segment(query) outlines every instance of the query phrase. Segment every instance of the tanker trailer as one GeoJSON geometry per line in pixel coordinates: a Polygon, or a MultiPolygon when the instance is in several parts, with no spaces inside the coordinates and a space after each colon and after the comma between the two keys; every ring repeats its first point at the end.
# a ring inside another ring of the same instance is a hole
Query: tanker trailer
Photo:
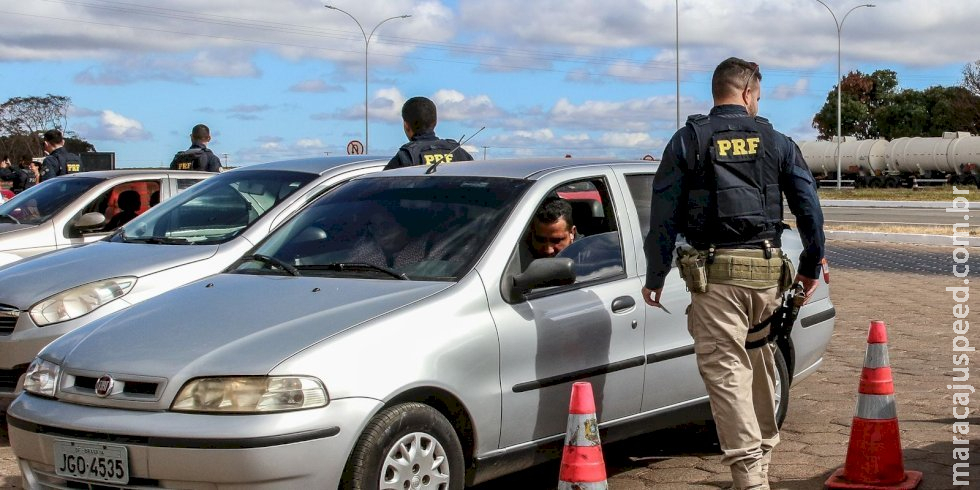
{"type": "MultiPolygon", "coordinates": [[[[882,175],[886,172],[885,161],[888,141],[882,139],[866,140],[861,140],[851,137],[844,137],[840,143],[841,166],[841,180],[853,181],[854,187],[865,187],[873,182],[879,187],[885,184],[882,175]]],[[[837,175],[837,143],[835,138],[829,141],[813,141],[801,142],[799,146],[806,162],[813,175],[819,180],[836,181],[837,175]]]]}
{"type": "Polygon", "coordinates": [[[968,133],[945,133],[953,135],[953,140],[949,145],[947,154],[949,166],[957,173],[950,177],[950,182],[954,184],[972,185],[976,184],[980,189],[980,136],[973,136],[968,133]]]}

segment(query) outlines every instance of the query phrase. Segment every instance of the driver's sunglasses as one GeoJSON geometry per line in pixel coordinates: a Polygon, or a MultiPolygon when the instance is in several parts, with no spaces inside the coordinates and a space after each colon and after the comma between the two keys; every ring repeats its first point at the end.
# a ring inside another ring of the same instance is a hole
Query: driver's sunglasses
{"type": "Polygon", "coordinates": [[[760,74],[760,69],[758,64],[754,62],[748,62],[748,67],[753,70],[749,77],[747,78],[744,86],[743,91],[748,89],[751,82],[754,79],[760,74]]]}

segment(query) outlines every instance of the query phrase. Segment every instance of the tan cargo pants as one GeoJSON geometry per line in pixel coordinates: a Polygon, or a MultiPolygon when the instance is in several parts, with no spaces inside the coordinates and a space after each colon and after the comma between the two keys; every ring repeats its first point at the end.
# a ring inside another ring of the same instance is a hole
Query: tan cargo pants
{"type": "Polygon", "coordinates": [[[775,371],[773,350],[768,344],[747,351],[744,346],[749,328],[770,316],[780,304],[776,287],[765,289],[753,289],[739,286],[711,283],[707,292],[692,294],[692,303],[688,315],[688,329],[694,339],[697,364],[707,391],[723,454],[722,463],[730,466],[734,485],[738,489],[768,489],[768,464],[771,450],[780,441],[776,423],[774,387],[775,371]]]}

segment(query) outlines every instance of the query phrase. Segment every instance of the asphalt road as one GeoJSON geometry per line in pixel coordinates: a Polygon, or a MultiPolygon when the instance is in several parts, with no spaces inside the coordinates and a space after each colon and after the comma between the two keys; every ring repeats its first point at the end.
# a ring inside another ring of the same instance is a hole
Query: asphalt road
{"type": "MultiPolygon", "coordinates": [[[[942,208],[882,208],[860,207],[835,207],[823,206],[825,222],[838,224],[901,225],[951,225],[955,223],[970,223],[963,220],[964,213],[960,212],[953,213],[947,212],[942,208]]],[[[977,227],[980,223],[970,224],[977,227]]],[[[785,216],[790,217],[791,213],[785,216]]]]}
{"type": "MultiPolygon", "coordinates": [[[[952,392],[946,388],[952,375],[952,300],[945,287],[962,285],[962,280],[952,277],[952,247],[829,241],[827,257],[831,264],[832,297],[838,312],[836,327],[823,365],[812,377],[792,386],[789,413],[782,430],[782,441],[775,451],[771,471],[772,489],[819,489],[830,474],[844,462],[854,411],[857,387],[863,365],[869,321],[883,319],[888,327],[888,347],[896,394],[905,468],[925,474],[920,490],[980,487],[980,420],[976,395],[971,397],[969,420],[972,430],[966,437],[972,450],[968,487],[952,487],[952,403],[952,392]]],[[[658,432],[602,447],[611,490],[717,489],[729,485],[727,469],[719,464],[720,456],[711,425],[697,423],[658,432]]],[[[558,470],[556,461],[479,486],[476,490],[556,489],[558,470]]],[[[0,489],[19,488],[20,480],[4,429],[0,425],[0,489]]],[[[972,248],[968,263],[972,278],[980,273],[980,249],[972,248]]]]}

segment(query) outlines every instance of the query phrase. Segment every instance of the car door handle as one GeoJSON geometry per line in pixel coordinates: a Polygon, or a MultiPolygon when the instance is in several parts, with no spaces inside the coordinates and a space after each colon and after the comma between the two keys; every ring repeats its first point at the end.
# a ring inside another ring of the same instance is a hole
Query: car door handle
{"type": "Polygon", "coordinates": [[[623,312],[632,308],[636,305],[635,300],[630,296],[624,296],[616,298],[612,301],[611,308],[613,313],[618,313],[623,312]]]}

